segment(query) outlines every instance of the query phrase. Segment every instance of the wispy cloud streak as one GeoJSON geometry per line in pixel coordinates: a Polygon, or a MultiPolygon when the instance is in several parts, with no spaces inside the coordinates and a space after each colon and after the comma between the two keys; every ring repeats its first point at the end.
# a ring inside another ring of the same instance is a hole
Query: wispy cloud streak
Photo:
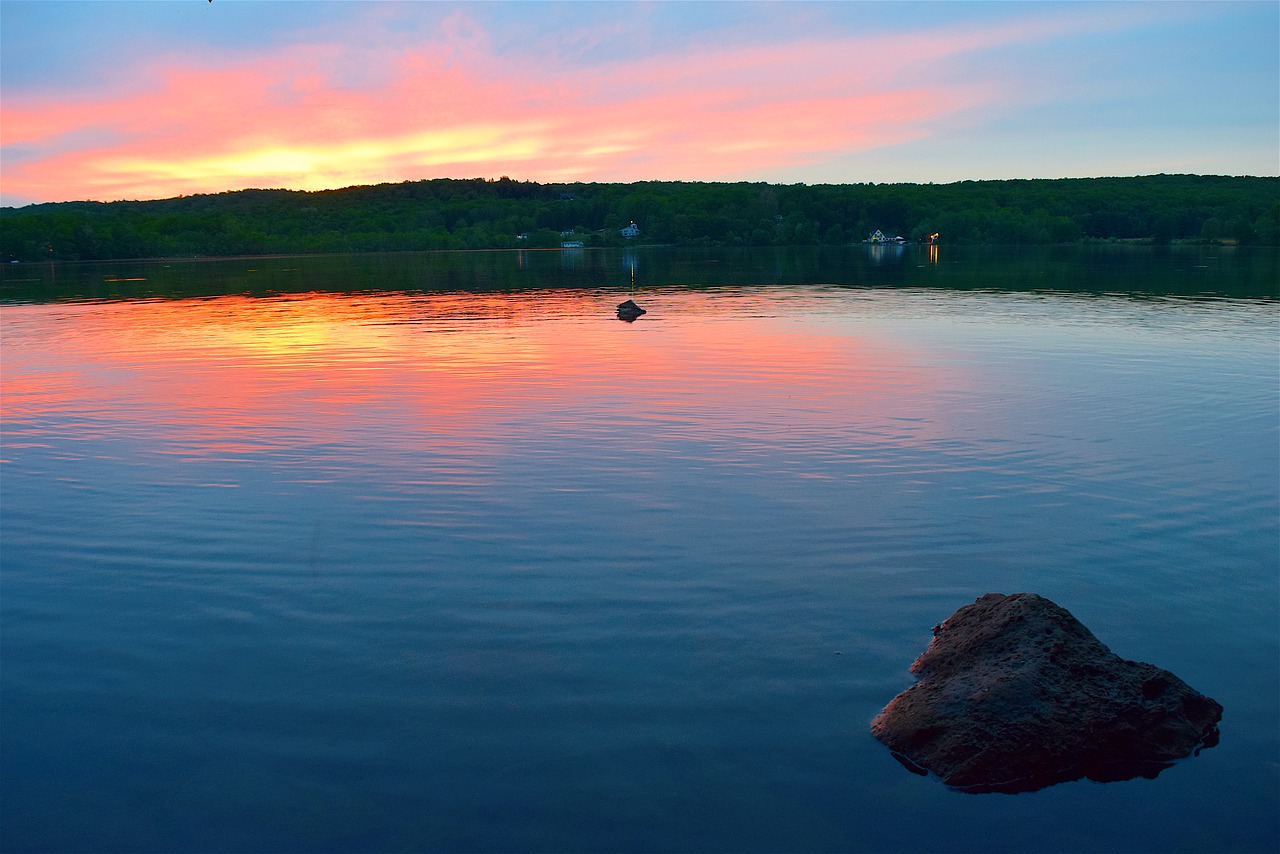
{"type": "Polygon", "coordinates": [[[781,42],[719,43],[586,63],[567,59],[582,43],[603,54],[588,32],[554,33],[536,46],[495,48],[491,34],[463,11],[451,15],[422,43],[401,37],[388,40],[388,11],[378,6],[353,30],[327,39],[316,34],[260,55],[160,55],[139,62],[136,90],[6,92],[0,109],[4,196],[29,200],[148,198],[250,187],[320,188],[422,178],[508,175],[540,180],[736,179],[938,135],[983,113],[1044,99],[1047,93],[1018,76],[963,71],[963,62],[987,52],[1127,26],[1151,15],[1133,6],[1111,15],[1044,15],[993,26],[929,28],[891,34],[814,36],[781,42]]]}

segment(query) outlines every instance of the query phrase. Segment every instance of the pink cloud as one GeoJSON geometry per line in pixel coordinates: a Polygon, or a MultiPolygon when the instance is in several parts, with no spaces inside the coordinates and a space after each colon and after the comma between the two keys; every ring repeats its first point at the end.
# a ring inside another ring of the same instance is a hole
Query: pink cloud
{"type": "Polygon", "coordinates": [[[735,179],[772,167],[809,163],[833,153],[846,155],[925,136],[958,114],[1011,97],[1012,84],[977,80],[958,83],[938,73],[938,63],[966,52],[1061,31],[1061,24],[1039,22],[955,33],[928,32],[887,37],[814,39],[782,45],[714,46],[693,54],[655,56],[582,69],[520,57],[494,55],[486,35],[462,16],[452,16],[438,42],[390,54],[321,44],[295,45],[265,57],[216,61],[171,56],[158,61],[148,89],[88,101],[76,96],[31,98],[8,93],[0,107],[0,144],[29,153],[3,163],[5,194],[40,200],[146,198],[251,187],[321,188],[421,178],[510,174],[514,177],[547,180],[735,179]],[[67,140],[107,134],[111,143],[74,145],[67,140]],[[351,71],[376,62],[376,73],[351,71]]]}

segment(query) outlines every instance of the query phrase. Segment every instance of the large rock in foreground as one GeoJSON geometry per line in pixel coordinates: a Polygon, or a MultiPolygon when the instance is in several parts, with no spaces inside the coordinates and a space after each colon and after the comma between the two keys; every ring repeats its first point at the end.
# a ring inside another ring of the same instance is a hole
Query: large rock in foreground
{"type": "Polygon", "coordinates": [[[921,774],[931,770],[948,785],[972,791],[1027,791],[1081,777],[1105,781],[1154,776],[1175,761],[1216,743],[1222,707],[1167,671],[1115,655],[1065,609],[1033,593],[992,594],[960,609],[935,630],[932,642],[911,668],[921,681],[894,698],[872,723],[871,733],[890,748],[903,764],[921,774]]]}

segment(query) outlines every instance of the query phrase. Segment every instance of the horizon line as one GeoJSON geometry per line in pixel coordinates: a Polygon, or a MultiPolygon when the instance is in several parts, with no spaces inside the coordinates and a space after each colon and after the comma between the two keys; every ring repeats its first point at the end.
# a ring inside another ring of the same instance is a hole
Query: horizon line
{"type": "Polygon", "coordinates": [[[503,181],[552,187],[586,185],[623,186],[646,184],[730,185],[740,184],[781,187],[934,186],[942,187],[969,183],[1048,182],[1104,180],[1129,180],[1163,177],[1214,178],[1280,180],[1280,174],[1269,175],[1177,172],[1158,172],[1145,174],[1041,177],[981,178],[940,182],[894,181],[796,182],[660,179],[644,179],[632,181],[543,181],[515,178],[505,175],[497,177],[474,176],[464,178],[445,176],[363,184],[354,184],[317,189],[297,189],[286,187],[250,187],[149,198],[93,199],[88,198],[25,202],[21,204],[0,204],[0,210],[19,210],[33,206],[70,204],[109,204],[159,202],[190,198],[218,196],[249,192],[282,192],[310,195],[441,181],[497,183],[503,181]]]}

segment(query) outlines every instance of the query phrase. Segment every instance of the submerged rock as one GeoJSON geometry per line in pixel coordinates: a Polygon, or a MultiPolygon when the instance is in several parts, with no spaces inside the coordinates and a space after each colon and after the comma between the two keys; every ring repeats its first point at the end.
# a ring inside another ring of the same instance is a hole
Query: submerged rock
{"type": "Polygon", "coordinates": [[[617,315],[620,320],[633,321],[643,314],[647,313],[646,310],[640,307],[632,300],[629,299],[617,306],[617,315]]]}
{"type": "Polygon", "coordinates": [[[947,785],[977,792],[1024,792],[1083,777],[1102,781],[1154,776],[1175,761],[1216,743],[1222,707],[1165,670],[1116,656],[1065,609],[1031,592],[1006,595],[991,593],[962,608],[934,630],[934,639],[910,669],[921,681],[894,698],[872,722],[871,730],[911,771],[936,773],[947,785]]]}

